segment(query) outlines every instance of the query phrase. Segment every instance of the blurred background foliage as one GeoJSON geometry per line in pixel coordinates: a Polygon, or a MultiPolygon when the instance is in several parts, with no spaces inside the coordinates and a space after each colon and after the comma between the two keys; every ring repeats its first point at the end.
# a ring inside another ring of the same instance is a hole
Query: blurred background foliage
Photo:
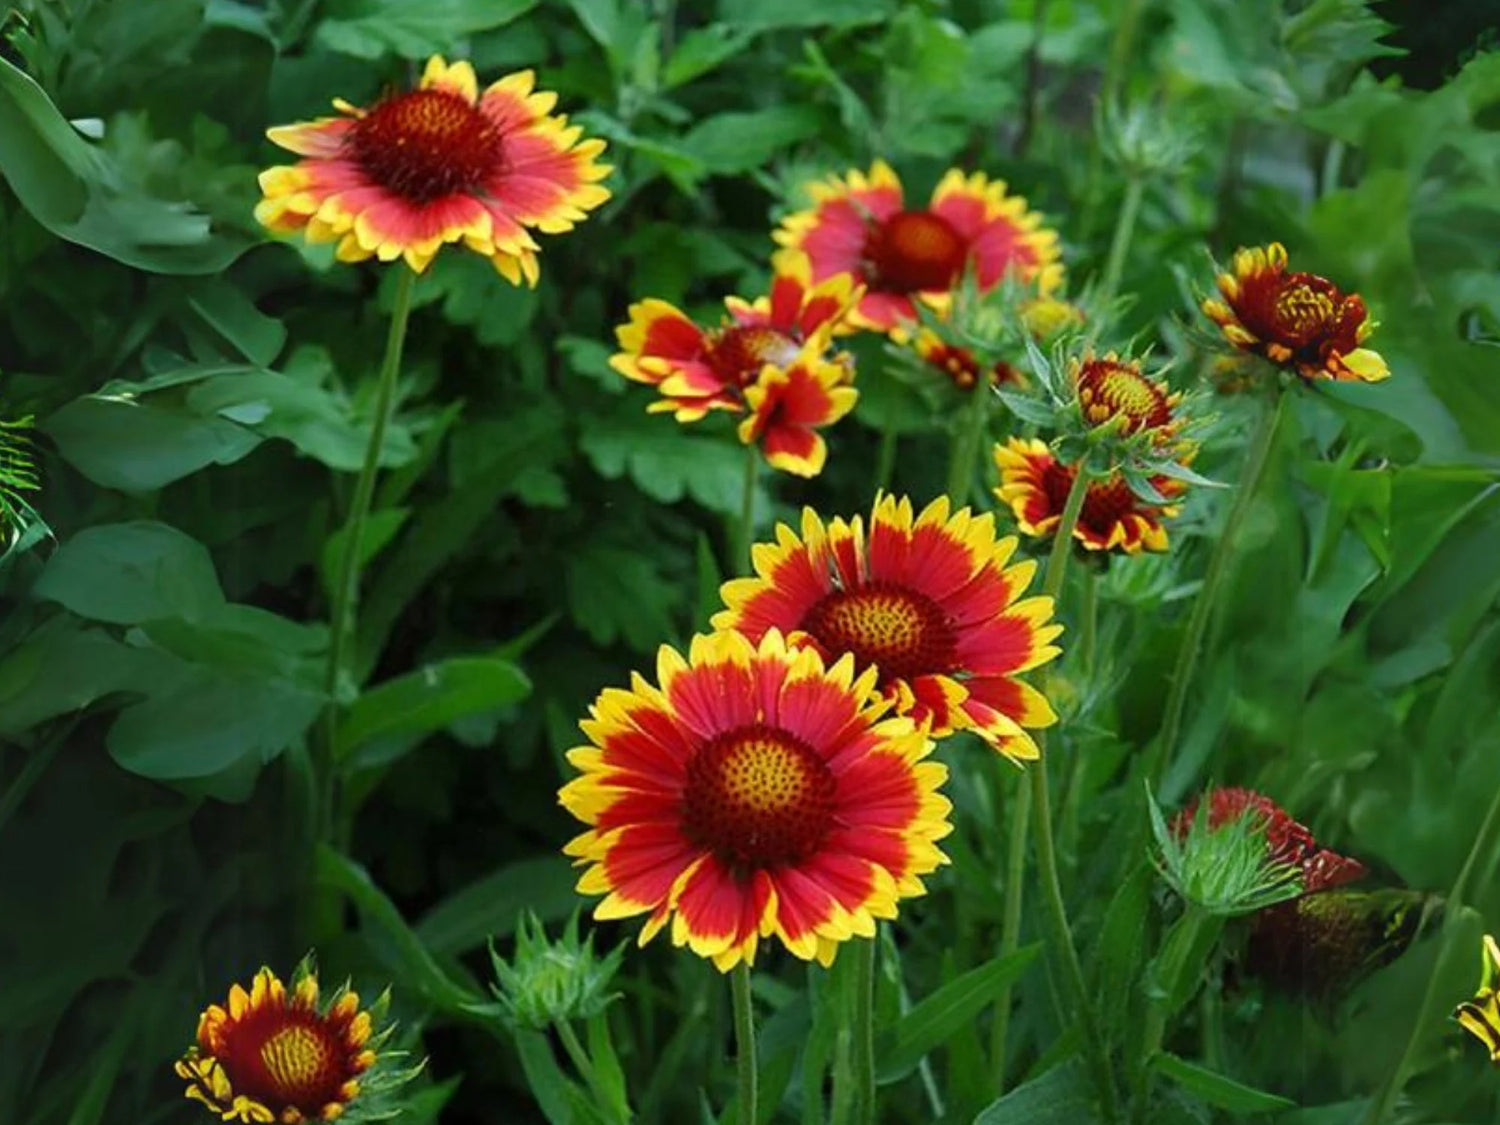
{"type": "MultiPolygon", "coordinates": [[[[1154,340],[1183,385],[1210,369],[1193,307],[1235,245],[1285,241],[1296,261],[1366,295],[1393,378],[1299,394],[1249,518],[1164,795],[1174,803],[1209,781],[1259,786],[1389,885],[1439,893],[1451,883],[1500,777],[1500,55],[1490,54],[1500,5],[1309,0],[652,0],[270,0],[31,0],[6,17],[0,119],[0,416],[34,416],[42,491],[31,496],[53,538],[13,543],[0,571],[0,1121],[29,1125],[184,1122],[202,1117],[170,1073],[203,1005],[264,962],[286,970],[306,951],[296,803],[306,799],[306,734],[318,711],[334,531],[362,453],[392,276],[333,264],[327,249],[265,243],[251,219],[257,169],[277,161],[264,126],[323,114],[333,96],[366,103],[433,53],[472,58],[482,77],[533,65],[579,124],[610,141],[613,201],[576,234],[549,242],[536,291],[510,289],[474,256],[443,254],[422,282],[376,505],[356,663],[364,683],[341,748],[357,766],[346,851],[325,854],[315,877],[344,895],[348,912],[312,921],[324,967],[369,989],[391,980],[408,1045],[431,1060],[407,1121],[597,1121],[538,1034],[498,1035],[457,1000],[487,980],[486,938],[506,948],[523,907],[555,925],[576,903],[559,846],[575,829],[554,798],[578,719],[596,693],[707,622],[739,500],[742,458],[728,424],[679,430],[605,365],[629,301],[655,295],[712,318],[724,293],[760,291],[773,226],[811,179],[886,158],[919,199],[950,164],[1001,176],[1060,230],[1075,288],[1099,273],[1130,174],[1105,158],[1093,136],[1095,99],[1117,94],[1190,141],[1187,156],[1149,178],[1119,292],[1131,296],[1113,341],[1154,340]]],[[[1059,773],[1081,761],[1064,826],[1074,916],[1116,1040],[1129,1035],[1152,918],[1145,886],[1111,845],[1128,819],[1130,762],[1158,728],[1165,681],[1223,495],[1198,489],[1176,527],[1173,553],[1111,567],[1096,666],[1063,665],[1059,773]]],[[[1231,977],[1169,1047],[1300,1105],[1266,1118],[1298,1125],[1352,1121],[1401,1048],[1432,958],[1428,940],[1334,1006],[1269,995],[1231,977]]],[[[608,1020],[640,1121],[707,1121],[729,1087],[727,1006],[717,973],[661,944],[628,954],[608,1020]]],[[[997,936],[1005,815],[981,750],[959,746],[950,793],[964,813],[948,869],[894,930],[877,1001],[887,1018],[987,959],[997,936]]],[[[823,478],[764,481],[763,509],[789,519],[803,503],[846,515],[868,506],[882,428],[900,433],[893,483],[923,502],[940,489],[956,390],[915,381],[865,346],[856,419],[836,429],[823,478]]],[[[767,1008],[768,1110],[791,1122],[836,1033],[826,980],[774,956],[757,982],[767,1008]]],[[[970,1121],[990,1102],[975,1023],[957,1021],[921,1064],[896,1051],[882,1077],[889,1121],[970,1121]]],[[[1402,1111],[1408,1121],[1498,1121],[1495,1078],[1456,1030],[1432,1029],[1402,1111]]],[[[1029,974],[1012,1034],[1018,1071],[1044,1074],[1055,1033],[1046,973],[1029,974]]],[[[1222,398],[1197,469],[1232,480],[1250,418],[1244,401],[1222,398]]],[[[1500,894],[1485,856],[1469,925],[1500,927],[1500,894]]],[[[1185,1089],[1160,1120],[1207,1121],[1217,1111],[1185,1089]]],[[[1455,971],[1455,1000],[1473,988],[1467,964],[1455,971]]]]}

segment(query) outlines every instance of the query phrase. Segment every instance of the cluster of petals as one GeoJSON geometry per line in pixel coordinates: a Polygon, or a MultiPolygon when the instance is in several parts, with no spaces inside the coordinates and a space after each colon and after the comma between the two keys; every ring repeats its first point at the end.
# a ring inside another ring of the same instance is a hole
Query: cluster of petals
{"type": "Polygon", "coordinates": [[[1077,395],[1080,413],[1085,424],[1094,428],[1113,426],[1123,438],[1143,433],[1148,435],[1154,447],[1161,449],[1171,446],[1184,421],[1176,412],[1182,400],[1181,392],[1172,392],[1164,383],[1145,374],[1138,360],[1121,357],[1112,351],[1102,356],[1086,353],[1069,361],[1068,375],[1077,395]]]}
{"type": "MultiPolygon", "coordinates": [[[[1003,358],[987,365],[982,364],[971,348],[946,338],[942,332],[922,325],[910,342],[918,356],[931,367],[947,376],[960,391],[971,390],[983,380],[989,387],[1012,386],[1023,388],[1028,385],[1027,377],[1018,367],[1003,358]]],[[[1057,297],[1036,297],[1020,304],[1019,318],[1024,331],[1038,342],[1044,342],[1067,328],[1083,323],[1083,313],[1077,306],[1057,297]]]]}
{"type": "Polygon", "coordinates": [[[428,61],[417,89],[388,95],[366,109],[335,100],[340,116],[268,129],[271,141],[303,158],[295,164],[272,167],[260,174],[261,199],[255,217],[273,232],[302,234],[311,242],[336,244],[337,258],[346,262],[403,259],[416,272],[424,271],[443,244],[460,243],[487,258],[512,284],[535,284],[539,274],[537,233],[564,233],[610,197],[600,184],[611,168],[596,161],[606,146],[552,112],[557,95],[535,89],[533,71],[513,73],[480,91],[473,67],[466,60],[449,64],[436,55],[428,61]]]}
{"type": "Polygon", "coordinates": [[[1201,308],[1236,349],[1259,356],[1308,380],[1362,381],[1371,382],[1387,379],[1390,371],[1380,354],[1362,346],[1375,327],[1361,296],[1343,293],[1333,282],[1316,274],[1288,270],[1288,253],[1279,242],[1266,247],[1242,248],[1235,253],[1230,270],[1219,275],[1216,282],[1222,299],[1206,299],[1201,308]]]}
{"type": "Polygon", "coordinates": [[[904,335],[918,318],[917,299],[940,311],[948,307],[954,285],[970,269],[980,292],[989,292],[1011,273],[1046,296],[1055,291],[1064,279],[1057,236],[1021,198],[1007,194],[1005,183],[953,169],[940,180],[926,208],[908,210],[901,181],[887,163],[877,160],[866,175],[858,170],[808,185],[812,208],[786,216],[774,236],[779,244],[802,250],[810,257],[814,281],[849,272],[861,280],[867,289],[850,317],[858,328],[904,335]]]}
{"type": "Polygon", "coordinates": [[[1031,560],[1008,565],[1018,543],[1015,537],[997,538],[993,516],[964,509],[952,514],[947,497],[938,498],[916,515],[909,499],[877,496],[867,530],[861,518],[823,520],[809,508],[803,511],[800,536],[785,524],[777,526],[775,543],[756,544],[752,553],[755,576],[726,582],[721,592],[727,608],[712,619],[715,628],[736,630],[755,640],[776,630],[832,659],[851,653],[859,670],[878,674],[878,687],[901,714],[909,715],[938,737],[970,729],[1012,760],[1036,759],[1039,750],[1026,729],[1050,726],[1057,718],[1043,695],[1018,677],[1056,657],[1061,626],[1052,622],[1053,599],[1023,596],[1036,571],[1031,560]]]}
{"type": "Polygon", "coordinates": [[[656,387],[661,397],[647,408],[652,412],[671,412],[680,423],[696,422],[715,410],[746,414],[739,427],[739,437],[745,444],[759,443],[768,462],[777,468],[801,476],[816,476],[826,462],[826,444],[818,431],[848,414],[857,400],[849,357],[828,354],[834,337],[847,329],[846,317],[863,292],[847,273],[812,283],[806,255],[784,251],[773,258],[774,272],[768,294],[751,301],[732,296],[725,299],[727,314],[719,326],[704,328],[668,302],[652,298],[631,305],[628,322],[615,329],[621,351],[611,358],[612,367],[627,378],[656,387]]]}
{"type": "Polygon", "coordinates": [[[628,689],[604,689],[581,726],[590,743],[568,752],[580,775],[561,788],[560,801],[589,828],[564,848],[584,869],[577,886],[580,893],[605,896],[594,912],[599,920],[645,915],[642,945],[671,922],[671,940],[726,970],[754,960],[760,940],[775,937],[797,957],[829,964],[845,939],[874,936],[876,920],[896,917],[898,900],[924,892],[921,877],[947,861],[935,843],[949,832],[949,803],[938,791],[948,771],[929,759],[933,743],[910,718],[885,716],[889,705],[874,692],[875,671],[857,672],[851,654],[827,664],[815,648],[791,645],[774,629],[754,642],[733,631],[696,636],[685,657],[666,645],[659,652],[655,685],[636,673],[628,689]]]}
{"type": "MultiPolygon", "coordinates": [[[[1182,481],[1159,473],[1147,478],[1157,493],[1169,502],[1163,505],[1149,504],[1138,497],[1119,471],[1088,483],[1073,535],[1076,542],[1089,551],[1117,551],[1129,554],[1167,550],[1168,538],[1164,521],[1179,514],[1176,501],[1186,489],[1182,481]]],[[[994,447],[994,457],[1002,481],[994,493],[1009,506],[1021,531],[1037,538],[1052,537],[1060,523],[1076,477],[1077,467],[1062,463],[1042,440],[1013,437],[994,447]]]]}
{"type": "Polygon", "coordinates": [[[176,1065],[176,1073],[187,1082],[186,1096],[203,1104],[225,1121],[290,1125],[339,1119],[361,1092],[361,1077],[376,1063],[370,1012],[361,1010],[358,994],[342,989],[323,1011],[319,1007],[319,980],[309,971],[295,980],[291,993],[268,967],[256,973],[249,991],[235,983],[224,1006],[210,1005],[200,1017],[195,1044],[176,1065]]]}

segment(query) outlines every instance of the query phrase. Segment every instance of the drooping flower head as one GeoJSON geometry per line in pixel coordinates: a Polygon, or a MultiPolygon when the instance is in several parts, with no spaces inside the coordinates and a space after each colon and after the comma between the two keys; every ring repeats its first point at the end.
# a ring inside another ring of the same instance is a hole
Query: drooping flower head
{"type": "Polygon", "coordinates": [[[829,355],[833,337],[850,329],[845,318],[864,290],[845,274],[812,284],[807,256],[793,250],[777,253],[769,295],[749,301],[736,297],[726,298],[727,315],[719,327],[704,329],[667,302],[651,298],[630,306],[630,321],[615,330],[622,351],[611,358],[611,366],[629,379],[655,386],[662,397],[648,406],[650,412],[672,412],[679,423],[695,422],[714,410],[748,414],[737,430],[742,443],[758,443],[771,466],[797,475],[813,477],[823,469],[827,447],[817,431],[847,415],[857,400],[851,359],[844,353],[829,355]]]}
{"type": "Polygon", "coordinates": [[[176,1065],[176,1073],[188,1082],[186,1096],[204,1104],[224,1121],[294,1124],[342,1119],[361,1095],[364,1077],[377,1062],[377,1049],[385,1034],[372,1037],[372,1012],[361,1009],[358,994],[342,988],[325,1008],[320,1009],[317,974],[304,967],[294,979],[291,994],[269,967],[259,970],[248,992],[237,983],[229,991],[226,1006],[210,1005],[200,1017],[195,1044],[176,1065]]]}
{"type": "Polygon", "coordinates": [[[1169,445],[1182,424],[1174,412],[1182,398],[1181,394],[1172,392],[1161,382],[1145,375],[1138,360],[1120,358],[1114,351],[1100,358],[1091,352],[1069,361],[1068,375],[1076,391],[1084,422],[1094,428],[1113,424],[1123,437],[1147,432],[1156,446],[1169,445]]]}
{"type": "MultiPolygon", "coordinates": [[[[1366,869],[1360,861],[1317,847],[1312,833],[1269,798],[1255,791],[1236,787],[1221,787],[1210,791],[1207,824],[1211,830],[1250,814],[1263,824],[1268,855],[1272,862],[1296,866],[1300,869],[1302,893],[1312,893],[1343,885],[1364,876],[1366,869]]],[[[1173,819],[1173,832],[1179,835],[1185,834],[1198,813],[1199,802],[1196,798],[1173,819]]]]}
{"type": "Polygon", "coordinates": [[[1258,355],[1309,380],[1380,381],[1390,375],[1384,359],[1376,352],[1361,346],[1375,328],[1361,296],[1343,293],[1334,283],[1316,274],[1288,271],[1288,255],[1282,244],[1273,243],[1263,248],[1242,248],[1235,253],[1230,272],[1219,274],[1217,285],[1223,300],[1205,299],[1202,309],[1235,348],[1258,355]]]}
{"type": "Polygon", "coordinates": [[[954,168],[942,178],[925,209],[907,209],[900,180],[886,163],[876,160],[867,175],[858,171],[807,187],[815,206],[787,216],[774,236],[779,244],[803,249],[811,260],[814,281],[846,272],[856,275],[869,287],[851,317],[858,327],[881,331],[900,330],[900,325],[917,320],[915,297],[941,308],[965,269],[972,268],[980,293],[998,286],[1011,270],[1046,296],[1058,287],[1063,274],[1055,232],[1042,227],[1040,216],[1028,210],[1024,198],[1006,195],[1006,185],[978,173],[968,176],[954,168]]]}
{"type": "Polygon", "coordinates": [[[1472,999],[1459,1004],[1452,1016],[1485,1046],[1494,1065],[1500,1066],[1500,995],[1497,991],[1497,983],[1500,979],[1500,946],[1490,934],[1483,936],[1481,978],[1477,992],[1472,999]]]}
{"type": "Polygon", "coordinates": [[[807,257],[797,252],[781,252],[774,256],[770,294],[748,301],[738,297],[726,298],[727,317],[717,327],[702,328],[668,302],[650,298],[630,306],[630,321],[615,330],[621,351],[610,359],[611,366],[627,378],[657,387],[663,398],[647,407],[650,412],[673,412],[677,422],[699,421],[711,410],[742,411],[745,390],[759,380],[767,364],[785,370],[806,353],[822,358],[835,334],[849,330],[844,319],[863,292],[850,275],[841,274],[812,285],[807,257]]]}
{"type": "Polygon", "coordinates": [[[862,674],[876,673],[880,691],[936,737],[969,728],[1013,760],[1035,759],[1039,753],[1027,730],[1056,722],[1047,700],[1018,676],[1056,657],[1061,626],[1051,623],[1054,602],[1048,597],[1021,597],[1034,574],[1034,562],[1006,566],[1017,545],[1015,538],[996,539],[993,517],[962,509],[951,516],[947,497],[937,499],[915,517],[908,498],[877,497],[866,536],[862,519],[822,521],[810,508],[803,511],[800,539],[788,526],[778,525],[776,544],[757,544],[751,551],[756,577],[729,581],[721,590],[727,608],[712,619],[715,628],[738,630],[754,640],[777,630],[832,661],[851,654],[862,674]]]}
{"type": "Polygon", "coordinates": [[[659,651],[656,686],[635,674],[629,689],[605,689],[581,725],[591,744],[569,751],[569,761],[583,773],[560,790],[561,804],[590,827],[564,848],[584,867],[578,891],[606,896],[594,912],[600,920],[648,914],[640,939],[642,945],[671,921],[673,942],[709,959],[722,971],[753,961],[760,939],[775,936],[796,956],[830,965],[841,941],[874,935],[876,919],[896,917],[898,900],[924,892],[921,877],[947,861],[934,843],[949,832],[949,802],[938,792],[947,770],[928,758],[933,745],[908,718],[884,718],[871,671],[856,675],[852,656],[827,665],[814,649],[789,647],[774,630],[755,643],[734,632],[694,637],[686,660],[669,646],[659,651]]]}
{"type": "MultiPolygon", "coordinates": [[[[1051,537],[1060,523],[1077,472],[1074,466],[1062,464],[1043,441],[1012,437],[1005,445],[995,445],[994,456],[1002,478],[995,495],[1010,507],[1020,529],[1030,536],[1051,537]]],[[[1088,483],[1073,539],[1090,551],[1119,551],[1133,555],[1143,550],[1165,551],[1169,542],[1163,521],[1178,515],[1178,505],[1150,505],[1136,495],[1119,471],[1088,483]]],[[[1149,477],[1150,484],[1164,499],[1175,500],[1186,490],[1182,481],[1160,474],[1149,477]]]]}
{"type": "Polygon", "coordinates": [[[263,199],[256,209],[257,220],[276,233],[303,233],[310,242],[336,242],[338,259],[348,261],[404,259],[412,269],[422,273],[443,244],[460,242],[488,258],[512,284],[535,284],[540,273],[533,230],[549,234],[567,231],[610,197],[599,183],[611,169],[595,161],[605,148],[603,140],[581,140],[581,130],[550,114],[557,96],[535,90],[532,70],[511,74],[480,92],[473,67],[464,60],[449,65],[436,55],[429,60],[417,89],[388,95],[366,110],[335,99],[340,116],[269,129],[272,142],[304,158],[294,165],[272,167],[259,176],[263,199]]]}

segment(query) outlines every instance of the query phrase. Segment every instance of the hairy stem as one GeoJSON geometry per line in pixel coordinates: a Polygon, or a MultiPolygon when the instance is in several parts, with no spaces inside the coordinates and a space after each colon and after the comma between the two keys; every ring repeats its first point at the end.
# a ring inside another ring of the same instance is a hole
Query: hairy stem
{"type": "Polygon", "coordinates": [[[750,967],[742,961],[733,971],[731,979],[736,1042],[737,1100],[737,1125],[754,1125],[757,1121],[758,1077],[754,1020],[751,993],[750,967]]]}

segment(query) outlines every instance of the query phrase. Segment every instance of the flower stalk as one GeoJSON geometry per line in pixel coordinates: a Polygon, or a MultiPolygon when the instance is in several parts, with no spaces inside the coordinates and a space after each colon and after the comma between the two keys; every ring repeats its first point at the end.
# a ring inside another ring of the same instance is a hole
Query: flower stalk
{"type": "Polygon", "coordinates": [[[968,503],[972,492],[975,466],[983,440],[988,417],[990,390],[982,380],[972,391],[972,399],[960,423],[960,430],[951,448],[946,491],[956,506],[961,508],[968,503]]]}
{"type": "Polygon", "coordinates": [[[749,965],[742,960],[733,970],[731,980],[736,1046],[737,1094],[737,1125],[756,1125],[758,1118],[758,1070],[749,965]]]}

